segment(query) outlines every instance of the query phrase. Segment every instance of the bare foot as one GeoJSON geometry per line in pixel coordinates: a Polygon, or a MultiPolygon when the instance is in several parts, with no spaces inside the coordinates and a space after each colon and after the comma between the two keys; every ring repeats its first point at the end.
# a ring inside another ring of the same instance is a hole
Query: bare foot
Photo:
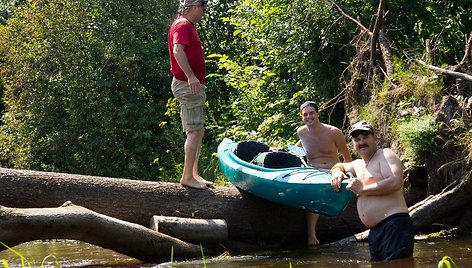
{"type": "Polygon", "coordinates": [[[198,175],[193,177],[195,177],[195,181],[196,180],[200,183],[206,185],[207,187],[214,188],[213,182],[205,180],[204,178],[198,175]]]}
{"type": "Polygon", "coordinates": [[[312,236],[314,237],[309,237],[308,240],[308,247],[313,247],[319,245],[320,243],[316,237],[317,236],[312,236]]]}
{"type": "Polygon", "coordinates": [[[188,187],[197,189],[201,190],[208,189],[208,187],[210,187],[203,183],[201,183],[195,179],[191,178],[193,179],[188,179],[186,180],[182,179],[180,180],[180,184],[184,187],[188,187]]]}

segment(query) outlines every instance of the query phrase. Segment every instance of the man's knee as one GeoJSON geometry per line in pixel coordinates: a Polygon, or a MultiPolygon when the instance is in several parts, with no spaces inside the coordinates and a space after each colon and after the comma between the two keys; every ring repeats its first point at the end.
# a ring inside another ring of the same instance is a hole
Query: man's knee
{"type": "Polygon", "coordinates": [[[187,137],[196,138],[202,138],[204,134],[204,128],[200,128],[198,129],[187,131],[186,132],[187,137]]]}

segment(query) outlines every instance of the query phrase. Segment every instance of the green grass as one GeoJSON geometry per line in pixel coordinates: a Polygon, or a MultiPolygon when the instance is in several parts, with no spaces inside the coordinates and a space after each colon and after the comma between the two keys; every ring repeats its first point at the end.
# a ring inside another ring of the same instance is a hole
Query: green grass
{"type": "Polygon", "coordinates": [[[438,268],[455,268],[457,267],[453,260],[450,256],[445,256],[439,261],[438,266],[438,268]]]}
{"type": "MultiPolygon", "coordinates": [[[[22,254],[0,241],[1,245],[6,248],[20,258],[21,267],[38,267],[42,268],[45,267],[45,264],[48,259],[53,258],[56,267],[60,267],[60,266],[56,257],[52,255],[49,255],[45,257],[42,261],[41,265],[37,266],[34,260],[30,261],[23,256],[22,254]]],[[[10,266],[7,260],[3,259],[2,258],[1,263],[2,263],[4,268],[9,268],[10,266]]]]}
{"type": "Polygon", "coordinates": [[[414,160],[419,160],[417,159],[426,154],[435,152],[439,149],[436,143],[435,139],[438,126],[437,126],[432,115],[424,115],[417,118],[413,118],[399,123],[397,129],[399,140],[401,144],[401,147],[405,150],[405,154],[410,158],[414,160]]]}

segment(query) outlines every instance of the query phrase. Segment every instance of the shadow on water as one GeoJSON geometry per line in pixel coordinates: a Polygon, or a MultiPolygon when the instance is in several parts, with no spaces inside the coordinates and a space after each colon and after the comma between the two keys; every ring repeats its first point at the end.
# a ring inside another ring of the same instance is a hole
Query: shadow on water
{"type": "MultiPolygon", "coordinates": [[[[367,243],[357,243],[346,245],[335,244],[331,245],[323,245],[316,248],[293,251],[277,251],[260,252],[252,255],[210,258],[188,261],[158,264],[144,264],[132,258],[122,255],[110,250],[100,248],[83,242],[67,240],[47,241],[37,241],[25,243],[13,248],[24,255],[30,262],[34,261],[36,267],[40,265],[44,257],[51,255],[56,256],[61,267],[166,267],[183,267],[187,268],[216,267],[228,268],[239,267],[271,267],[275,268],[300,267],[332,268],[337,267],[371,268],[407,268],[436,267],[443,256],[447,255],[453,258],[458,267],[472,267],[472,236],[464,238],[443,239],[432,241],[419,241],[415,242],[414,258],[408,259],[373,263],[369,261],[369,252],[367,243]]],[[[0,252],[0,259],[6,259],[11,267],[21,267],[19,259],[14,253],[6,250],[0,252]]],[[[53,259],[48,260],[48,267],[54,267],[53,259]]]]}

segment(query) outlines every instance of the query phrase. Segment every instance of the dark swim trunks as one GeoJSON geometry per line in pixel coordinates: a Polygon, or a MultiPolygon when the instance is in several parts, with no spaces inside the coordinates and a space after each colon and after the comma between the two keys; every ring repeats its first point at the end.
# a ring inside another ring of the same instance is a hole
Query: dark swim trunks
{"type": "Polygon", "coordinates": [[[382,261],[412,257],[414,245],[414,229],[412,221],[408,213],[397,213],[389,216],[370,229],[368,240],[369,240],[369,247],[372,261],[382,261]]]}

